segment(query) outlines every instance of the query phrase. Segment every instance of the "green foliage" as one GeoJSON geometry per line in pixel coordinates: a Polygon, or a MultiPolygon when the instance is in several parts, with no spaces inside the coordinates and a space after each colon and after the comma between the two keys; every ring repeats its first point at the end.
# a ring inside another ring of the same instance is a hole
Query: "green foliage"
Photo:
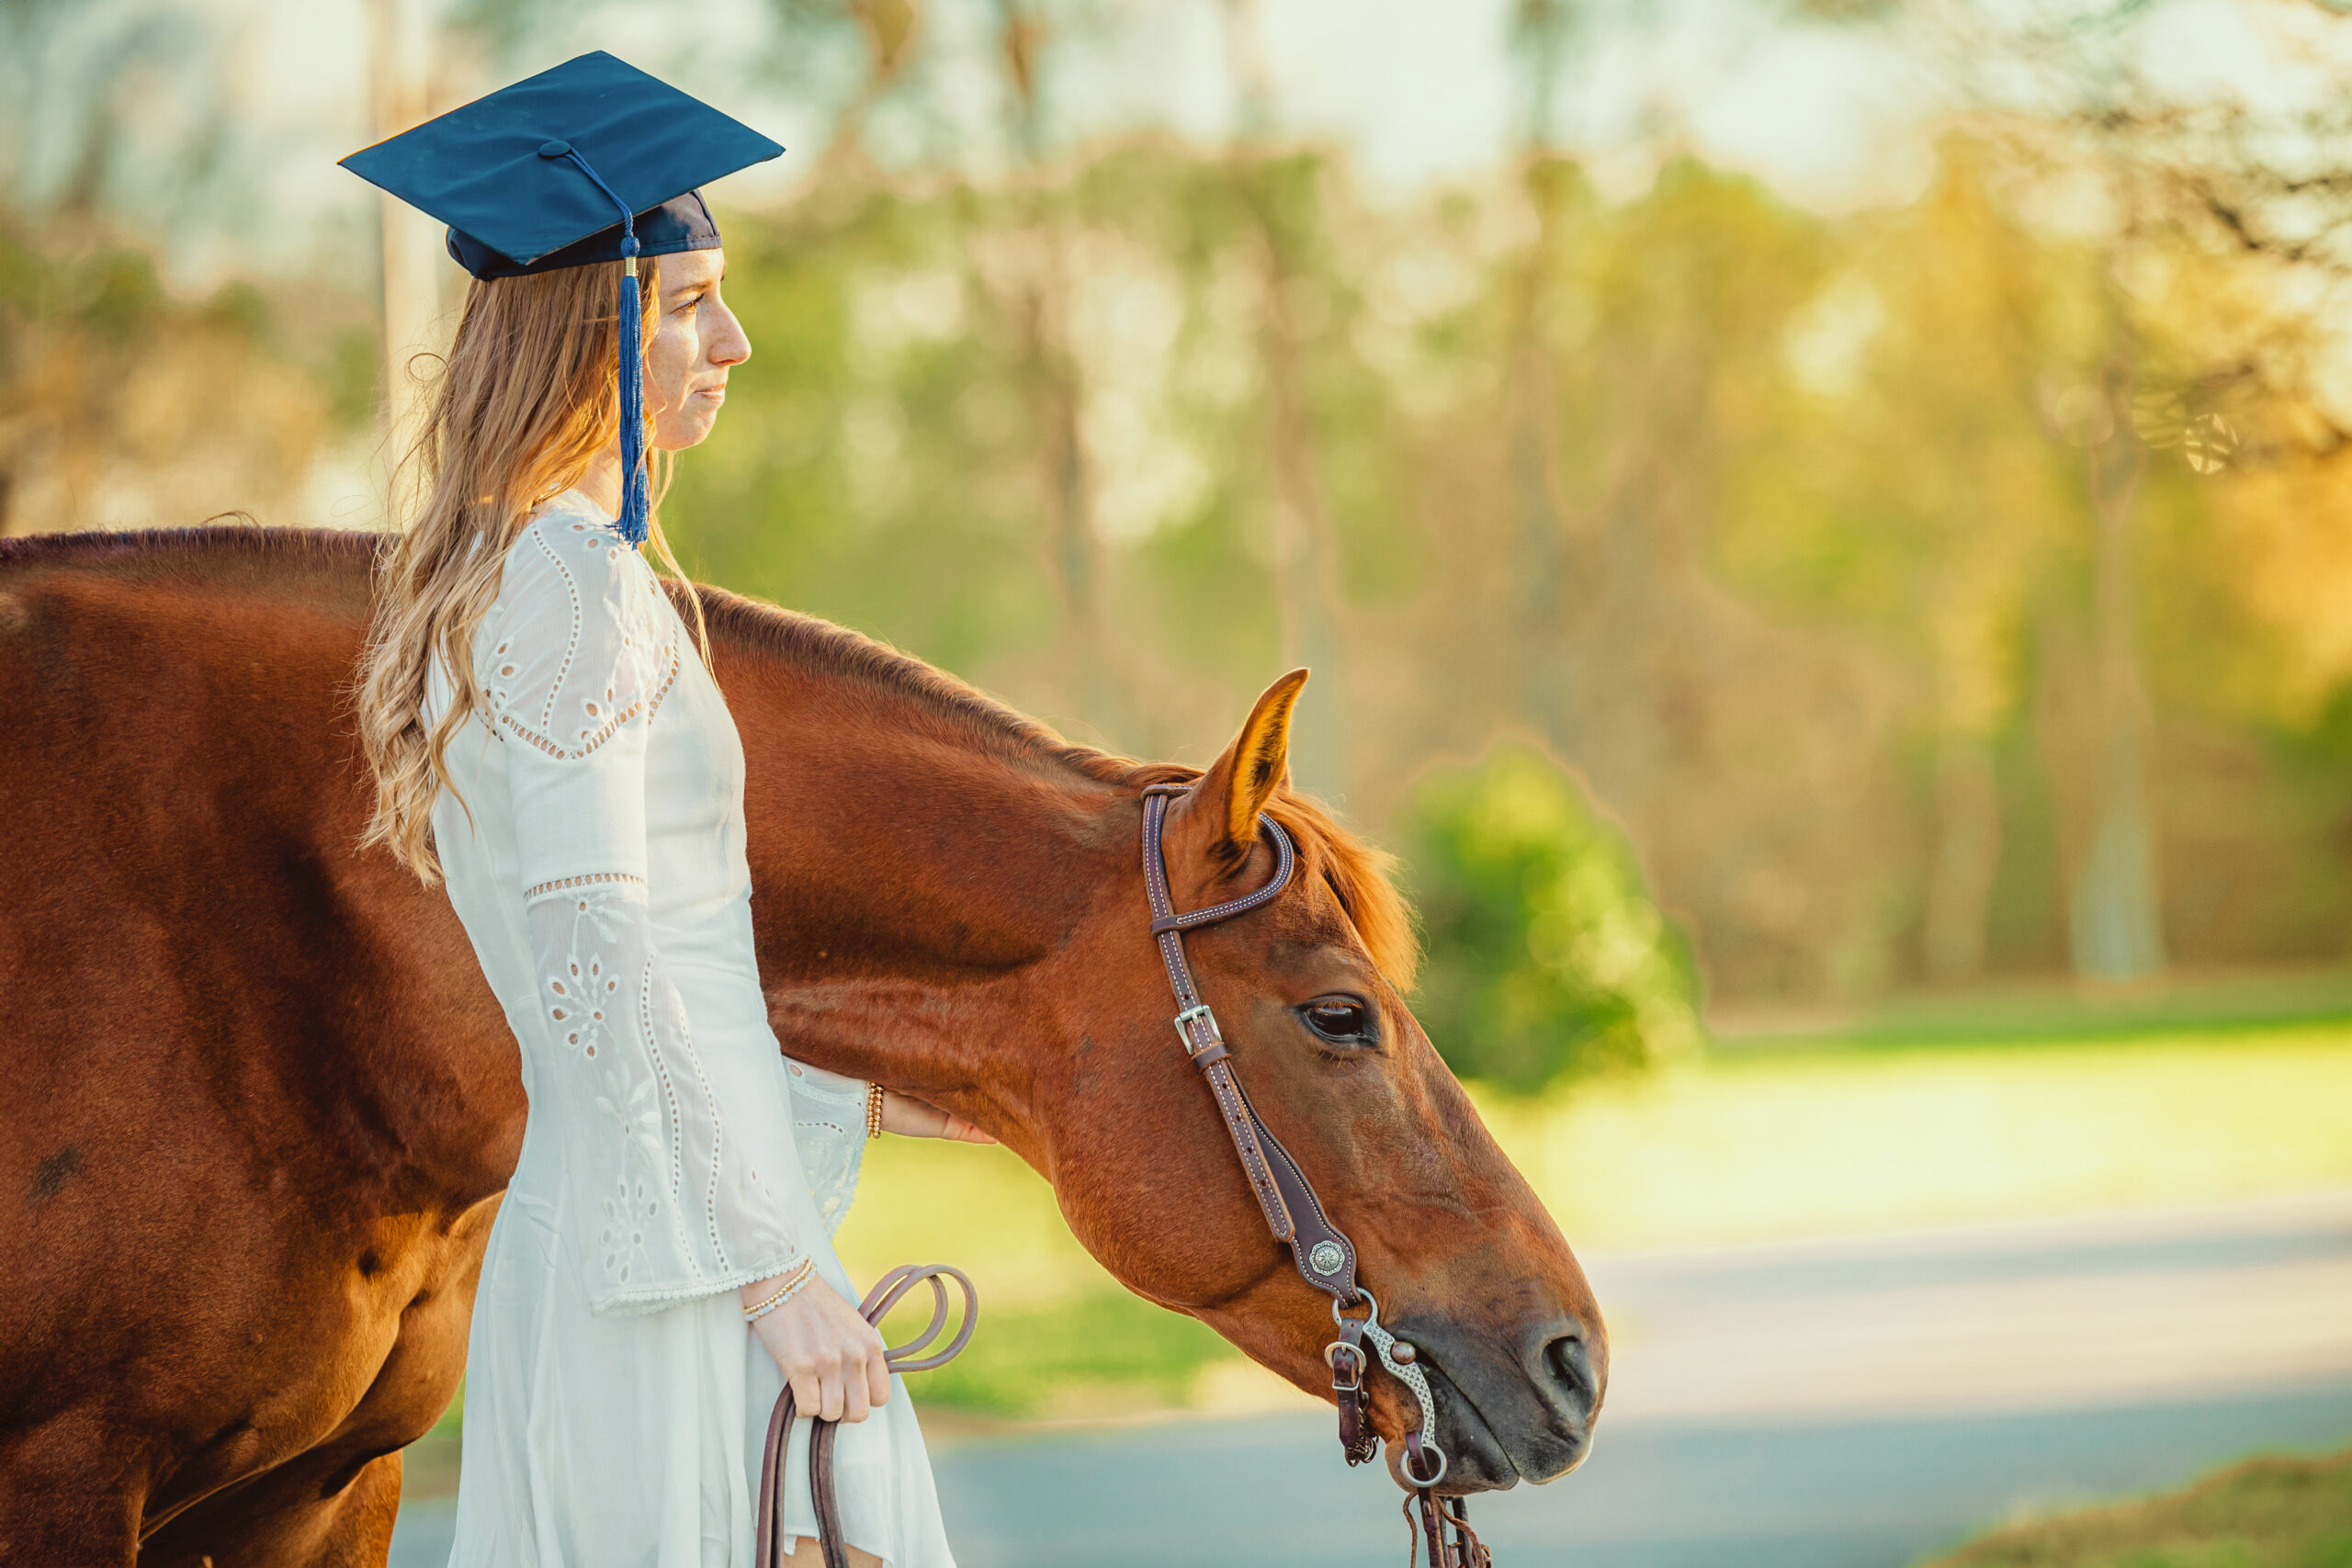
{"type": "Polygon", "coordinates": [[[379,333],[355,326],[333,334],[321,380],[330,400],[331,414],[337,428],[348,431],[360,429],[373,417],[379,389],[381,353],[379,333]]]}
{"type": "MultiPolygon", "coordinates": [[[[2132,331],[2153,392],[2175,309],[2134,326],[2097,247],[2031,222],[1997,151],[1954,137],[1934,184],[1911,206],[1831,219],[1789,208],[1752,178],[1677,159],[1639,197],[1610,200],[1566,158],[1532,157],[1518,179],[1391,210],[1366,203],[1330,149],[1211,147],[1140,135],[1009,185],[947,169],[907,182],[846,170],[785,210],[729,215],[731,298],[754,342],[717,438],[684,459],[664,515],[694,571],[885,637],[1092,742],[1201,761],[1270,676],[1291,663],[1316,669],[1294,751],[1298,779],[1382,837],[1400,819],[1403,785],[1433,750],[1469,754],[1505,727],[1533,735],[1627,821],[1659,894],[1704,942],[1710,987],[1733,1004],[1863,999],[1911,981],[2061,970],[2102,768],[2084,394],[2132,331]]],[[[2280,711],[2316,716],[2352,666],[2344,595],[2313,591],[2352,491],[2320,473],[2253,501],[2226,535],[2227,477],[2194,473],[2159,443],[2139,496],[2144,679],[2160,726],[2196,714],[2195,746],[2158,734],[2148,751],[2170,950],[2189,964],[2314,959],[2339,951],[2352,886],[2326,822],[2347,797],[2337,774],[2267,750],[2280,711]]]]}
{"type": "Polygon", "coordinates": [[[1565,1076],[1653,1063],[1690,1053],[1699,1042],[1694,967],[1689,948],[1655,905],[1623,835],[1599,815],[1571,775],[1530,748],[1502,744],[1474,767],[1438,774],[1423,784],[1408,807],[1408,860],[1424,926],[1427,954],[1415,1010],[1443,1055],[1462,1074],[1531,1093],[1565,1076]]]}

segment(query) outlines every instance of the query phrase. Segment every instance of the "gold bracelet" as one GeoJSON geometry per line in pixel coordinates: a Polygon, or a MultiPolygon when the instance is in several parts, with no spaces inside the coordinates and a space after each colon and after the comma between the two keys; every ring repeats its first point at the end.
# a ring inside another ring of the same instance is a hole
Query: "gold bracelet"
{"type": "Polygon", "coordinates": [[[806,1258],[784,1276],[784,1281],[775,1292],[753,1306],[743,1310],[746,1323],[755,1322],[787,1303],[815,1276],[813,1259],[806,1258]]]}
{"type": "Polygon", "coordinates": [[[865,1125],[868,1140],[877,1139],[883,1133],[882,1124],[885,1091],[879,1082],[870,1082],[866,1106],[865,1125]]]}

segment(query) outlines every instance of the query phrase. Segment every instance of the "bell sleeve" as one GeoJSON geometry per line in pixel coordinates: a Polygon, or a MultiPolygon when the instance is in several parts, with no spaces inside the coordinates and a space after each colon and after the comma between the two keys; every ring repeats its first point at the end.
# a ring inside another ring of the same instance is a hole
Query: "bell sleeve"
{"type": "Polygon", "coordinates": [[[865,1121],[868,1083],[797,1062],[787,1062],[796,1146],[820,1217],[829,1236],[837,1232],[855,1195],[866,1140],[865,1121]]]}
{"type": "Polygon", "coordinates": [[[533,1118],[551,1117],[564,1145],[568,1203],[594,1312],[643,1312],[736,1288],[791,1269],[807,1252],[775,1179],[800,1179],[791,1096],[778,1090],[775,1059],[756,1052],[707,1053],[695,1041],[691,1009],[656,943],[649,908],[645,782],[649,729],[682,657],[674,618],[659,615],[653,578],[641,560],[602,528],[527,531],[510,556],[480,669],[494,729],[504,745],[525,919],[538,980],[533,1118]]]}

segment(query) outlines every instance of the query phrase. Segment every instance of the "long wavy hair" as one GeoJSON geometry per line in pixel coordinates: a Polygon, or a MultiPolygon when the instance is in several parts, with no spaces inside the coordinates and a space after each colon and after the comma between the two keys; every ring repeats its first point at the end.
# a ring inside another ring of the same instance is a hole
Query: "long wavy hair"
{"type": "MultiPolygon", "coordinates": [[[[435,366],[424,397],[422,425],[394,474],[393,508],[413,517],[379,552],[370,628],[355,686],[359,734],[374,781],[374,807],[360,844],[383,847],[429,886],[441,876],[429,817],[441,787],[453,785],[445,759],[451,739],[486,702],[473,668],[472,637],[498,592],[505,552],[538,504],[578,483],[619,430],[617,313],[621,265],[616,261],[471,284],[452,348],[435,366]],[[446,711],[428,722],[426,682],[437,660],[455,696],[446,711]]],[[[648,542],[671,575],[684,580],[656,517],[648,542]]],[[[653,336],[659,291],[646,276],[641,342],[653,336]]],[[[698,640],[708,654],[700,600],[693,597],[698,640]]],[[[667,460],[656,464],[656,500],[666,486],[667,460]]]]}

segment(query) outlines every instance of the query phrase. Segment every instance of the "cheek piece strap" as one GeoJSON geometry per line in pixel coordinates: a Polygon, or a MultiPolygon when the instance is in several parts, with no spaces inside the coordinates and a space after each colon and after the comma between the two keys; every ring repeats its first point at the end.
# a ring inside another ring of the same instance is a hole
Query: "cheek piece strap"
{"type": "Polygon", "coordinates": [[[1380,1440],[1372,1424],[1363,1378],[1371,1364],[1363,1347],[1368,1340],[1382,1367],[1411,1393],[1419,1409],[1419,1425],[1405,1435],[1402,1470],[1411,1487],[1405,1505],[1409,1528],[1418,1508],[1417,1548],[1426,1542],[1430,1568],[1490,1568],[1491,1558],[1466,1523],[1466,1504],[1434,1494],[1448,1471],[1448,1458],[1437,1442],[1433,1392],[1414,1347],[1399,1341],[1379,1321],[1379,1303],[1356,1280],[1357,1252],[1348,1236],[1331,1223],[1302,1168],[1260,1117],[1233,1072],[1232,1053],[1208,1004],[1201,997],[1184,949],[1182,932],[1238,916],[1272,901],[1287,886],[1296,869],[1296,851],[1274,818],[1261,813],[1256,823],[1275,852],[1276,870],[1266,884],[1249,895],[1182,914],[1173,908],[1162,840],[1169,802],[1188,793],[1188,784],[1162,784],[1145,788],[1142,860],[1154,938],[1179,1010],[1172,1022],[1185,1051],[1209,1089],[1270,1234],[1287,1247],[1304,1281],[1329,1297],[1338,1336],[1326,1348],[1344,1456],[1351,1466],[1373,1460],[1380,1440]]]}

